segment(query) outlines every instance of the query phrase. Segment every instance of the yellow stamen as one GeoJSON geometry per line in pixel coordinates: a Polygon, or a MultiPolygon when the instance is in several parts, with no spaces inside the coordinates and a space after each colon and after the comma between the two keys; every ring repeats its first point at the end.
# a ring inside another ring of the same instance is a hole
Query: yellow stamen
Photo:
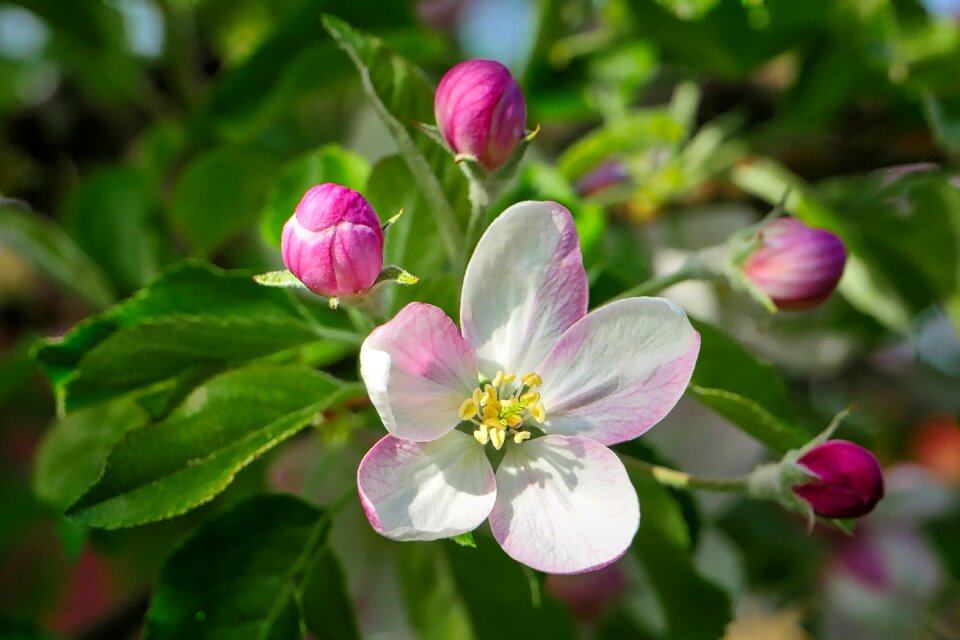
{"type": "Polygon", "coordinates": [[[538,402],[531,407],[530,406],[530,411],[533,418],[539,423],[543,423],[545,419],[545,408],[542,402],[538,402]]]}
{"type": "Polygon", "coordinates": [[[498,402],[496,406],[492,405],[488,405],[484,407],[482,415],[482,420],[493,419],[499,419],[500,409],[498,402]]]}
{"type": "Polygon", "coordinates": [[[473,432],[473,435],[479,444],[484,445],[488,442],[489,438],[489,434],[488,429],[486,425],[481,425],[478,429],[473,432]]]}
{"type": "Polygon", "coordinates": [[[515,380],[516,379],[516,375],[512,373],[506,373],[508,374],[504,374],[502,378],[503,382],[511,382],[515,380]]]}
{"type": "Polygon", "coordinates": [[[490,429],[489,434],[490,441],[497,450],[501,449],[505,441],[505,434],[504,430],[500,429],[490,429]]]}
{"type": "Polygon", "coordinates": [[[521,431],[514,434],[513,439],[516,444],[520,444],[531,437],[531,433],[528,431],[521,431]]]}
{"type": "Polygon", "coordinates": [[[471,398],[476,406],[481,406],[482,391],[478,388],[473,391],[471,398]]]}
{"type": "Polygon", "coordinates": [[[488,418],[483,420],[483,424],[487,426],[491,431],[496,429],[500,429],[502,426],[498,418],[488,418]]]}
{"type": "Polygon", "coordinates": [[[489,405],[497,402],[497,391],[491,384],[487,384],[484,389],[484,391],[481,400],[481,404],[489,405]]]}
{"type": "Polygon", "coordinates": [[[463,420],[469,420],[478,414],[478,406],[472,399],[468,398],[461,405],[459,409],[459,417],[463,420]]]}
{"type": "Polygon", "coordinates": [[[537,387],[542,386],[542,380],[540,376],[534,372],[530,372],[521,377],[521,382],[528,387],[537,387]]]}
{"type": "Polygon", "coordinates": [[[520,396],[520,402],[522,406],[528,406],[537,403],[540,399],[540,394],[533,391],[529,391],[520,396]]]}
{"type": "Polygon", "coordinates": [[[502,370],[498,370],[491,382],[491,385],[498,388],[504,380],[504,375],[502,370]]]}
{"type": "Polygon", "coordinates": [[[523,425],[523,419],[518,415],[510,415],[503,419],[509,427],[517,427],[523,425]]]}

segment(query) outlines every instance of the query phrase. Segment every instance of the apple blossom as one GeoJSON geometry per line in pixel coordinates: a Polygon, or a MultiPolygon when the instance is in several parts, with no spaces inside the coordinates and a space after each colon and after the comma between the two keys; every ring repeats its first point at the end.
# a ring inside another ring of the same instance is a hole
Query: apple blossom
{"type": "Polygon", "coordinates": [[[493,222],[479,242],[466,270],[461,302],[461,331],[438,307],[414,302],[370,334],[361,347],[360,367],[370,398],[389,433],[366,454],[358,469],[358,493],[370,523],[381,535],[398,540],[433,540],[471,531],[488,518],[494,536],[511,558],[547,573],[577,573],[605,567],[627,551],[639,524],[639,502],[622,463],[607,446],[644,434],[673,408],[689,382],[699,349],[699,336],[680,307],[662,298],[636,298],[617,301],[587,313],[588,286],[573,218],[565,208],[553,202],[524,202],[510,207],[493,222]],[[496,472],[487,456],[491,449],[503,454],[496,472]]]}
{"type": "Polygon", "coordinates": [[[519,86],[508,69],[500,63],[492,60],[474,59],[457,64],[445,74],[437,88],[434,105],[437,126],[454,153],[472,156],[487,170],[494,170],[506,162],[525,134],[526,110],[524,98],[519,86]]]}
{"type": "Polygon", "coordinates": [[[333,298],[358,294],[370,288],[375,282],[382,269],[384,238],[380,222],[373,208],[361,194],[346,187],[326,182],[309,189],[298,204],[294,214],[285,225],[282,234],[282,258],[289,271],[315,293],[333,298]]]}

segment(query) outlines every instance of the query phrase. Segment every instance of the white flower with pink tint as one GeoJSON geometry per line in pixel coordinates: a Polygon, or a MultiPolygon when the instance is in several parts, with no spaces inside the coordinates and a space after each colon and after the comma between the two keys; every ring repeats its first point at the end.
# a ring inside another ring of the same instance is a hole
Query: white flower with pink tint
{"type": "Polygon", "coordinates": [[[488,519],[495,538],[511,558],[547,573],[575,573],[598,569],[618,559],[628,548],[639,525],[639,502],[622,463],[606,446],[629,440],[646,432],[672,409],[689,383],[699,349],[699,336],[679,306],[660,298],[633,298],[615,302],[587,313],[588,286],[574,222],[568,210],[553,202],[524,202],[508,208],[483,235],[466,270],[461,304],[461,330],[437,307],[413,302],[368,337],[360,352],[361,373],[372,401],[389,433],[366,454],[358,470],[358,492],[371,525],[382,535],[397,540],[435,540],[471,531],[488,519]],[[487,455],[491,452],[503,453],[495,472],[487,455]]]}

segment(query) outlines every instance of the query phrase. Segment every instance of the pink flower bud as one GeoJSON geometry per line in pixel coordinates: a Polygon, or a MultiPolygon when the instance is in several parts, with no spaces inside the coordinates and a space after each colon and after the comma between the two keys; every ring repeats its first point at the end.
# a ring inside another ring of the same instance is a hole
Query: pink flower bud
{"type": "Polygon", "coordinates": [[[579,196],[586,197],[597,193],[615,185],[630,181],[631,175],[621,161],[611,160],[602,164],[584,176],[576,183],[575,188],[579,196]]]}
{"type": "Polygon", "coordinates": [[[315,186],[308,190],[297,206],[294,214],[285,224],[282,235],[282,257],[287,268],[314,293],[329,297],[338,297],[360,293],[373,285],[382,268],[384,240],[380,222],[373,208],[360,193],[339,185],[327,183],[315,186]]]}
{"type": "Polygon", "coordinates": [[[746,259],[742,266],[744,272],[751,281],[773,300],[778,308],[784,310],[806,309],[818,305],[831,295],[842,275],[846,259],[846,250],[841,239],[829,231],[809,227],[796,219],[788,218],[779,218],[765,225],[760,232],[761,246],[746,259]]]}
{"type": "Polygon", "coordinates": [[[435,114],[438,128],[455,153],[475,156],[486,169],[494,170],[508,160],[525,133],[526,107],[519,85],[505,66],[493,60],[476,59],[463,62],[450,69],[441,80],[435,95],[435,114]]]}
{"type": "Polygon", "coordinates": [[[871,452],[851,442],[840,440],[832,440],[814,447],[800,457],[798,463],[816,476],[815,480],[793,487],[793,492],[811,505],[817,515],[830,518],[846,518],[859,517],[868,514],[884,495],[883,476],[879,462],[871,452]]]}
{"type": "Polygon", "coordinates": [[[548,593],[568,606],[576,617],[582,620],[591,620],[596,618],[621,596],[627,585],[627,576],[620,563],[614,563],[596,571],[577,574],[551,574],[547,576],[545,586],[548,593]]]}

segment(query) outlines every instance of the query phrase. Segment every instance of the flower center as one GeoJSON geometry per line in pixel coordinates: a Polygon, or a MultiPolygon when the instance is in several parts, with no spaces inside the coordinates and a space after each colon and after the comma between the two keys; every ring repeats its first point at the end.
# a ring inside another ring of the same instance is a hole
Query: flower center
{"type": "Polygon", "coordinates": [[[542,424],[546,418],[545,409],[538,392],[532,390],[543,385],[540,376],[532,372],[522,376],[516,385],[516,374],[498,371],[494,378],[475,390],[460,406],[459,415],[462,420],[470,421],[477,427],[472,434],[481,445],[486,445],[489,441],[498,450],[502,447],[508,435],[518,445],[531,437],[531,433],[522,427],[528,418],[542,424]]]}

